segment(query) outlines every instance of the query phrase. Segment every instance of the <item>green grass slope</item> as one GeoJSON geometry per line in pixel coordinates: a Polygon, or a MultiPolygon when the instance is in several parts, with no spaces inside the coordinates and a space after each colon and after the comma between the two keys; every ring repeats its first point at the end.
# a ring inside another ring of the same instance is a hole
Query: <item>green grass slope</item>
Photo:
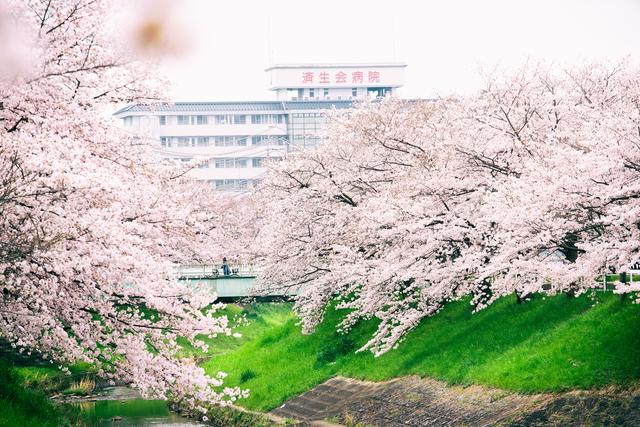
{"type": "MultiPolygon", "coordinates": [[[[226,315],[229,320],[229,324],[233,329],[233,334],[240,334],[241,337],[220,335],[210,339],[205,336],[198,337],[210,346],[205,358],[224,354],[236,349],[246,343],[254,340],[270,329],[281,325],[290,320],[296,319],[289,303],[272,303],[270,304],[255,304],[243,307],[236,304],[228,304],[224,309],[219,311],[216,315],[226,315]]],[[[179,337],[178,342],[183,349],[179,352],[180,357],[203,357],[202,352],[190,345],[186,339],[179,337]]]]}
{"type": "Polygon", "coordinates": [[[473,383],[522,392],[554,391],[577,388],[594,388],[613,384],[626,386],[640,379],[640,306],[609,293],[597,293],[596,304],[587,295],[571,299],[563,295],[545,298],[538,296],[523,304],[516,304],[513,297],[503,298],[485,310],[472,315],[468,302],[462,301],[449,304],[437,315],[424,321],[395,349],[377,358],[368,352],[355,353],[370,337],[376,325],[372,322],[362,322],[346,336],[336,333],[335,326],[342,315],[332,309],[313,335],[302,335],[294,317],[284,313],[281,305],[278,316],[269,324],[263,323],[239,346],[202,364],[210,375],[221,370],[229,373],[226,384],[250,389],[251,396],[239,404],[251,409],[267,410],[335,375],[372,380],[383,380],[406,375],[416,374],[459,384],[473,383]]]}
{"type": "Polygon", "coordinates": [[[48,380],[50,375],[46,368],[14,368],[8,360],[0,359],[0,426],[14,427],[19,426],[30,427],[57,427],[71,424],[76,417],[78,412],[67,406],[63,407],[54,405],[49,400],[44,391],[30,387],[30,384],[48,380]]]}

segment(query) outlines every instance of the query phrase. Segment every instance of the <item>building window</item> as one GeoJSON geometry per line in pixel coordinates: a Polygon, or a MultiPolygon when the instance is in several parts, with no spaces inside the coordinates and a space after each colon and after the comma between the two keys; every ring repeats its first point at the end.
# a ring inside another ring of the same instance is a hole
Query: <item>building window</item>
{"type": "Polygon", "coordinates": [[[171,147],[170,138],[168,137],[160,137],[160,142],[162,147],[171,147]]]}
{"type": "Polygon", "coordinates": [[[357,97],[357,88],[352,88],[352,97],[357,97]]]}
{"type": "Polygon", "coordinates": [[[252,145],[286,145],[288,141],[288,135],[278,135],[280,136],[272,135],[259,135],[252,137],[252,145]]]}
{"type": "Polygon", "coordinates": [[[255,168],[262,168],[263,166],[263,162],[264,158],[260,158],[256,157],[258,158],[252,158],[252,167],[255,168]]]}
{"type": "Polygon", "coordinates": [[[215,168],[247,168],[248,162],[246,158],[236,158],[238,159],[230,158],[219,158],[214,161],[215,168]]]}
{"type": "Polygon", "coordinates": [[[246,122],[246,116],[244,115],[218,115],[216,116],[215,117],[215,123],[220,125],[235,124],[245,124],[246,122]]]}
{"type": "Polygon", "coordinates": [[[160,117],[159,115],[159,123],[162,127],[163,126],[167,124],[166,117],[165,115],[161,115],[160,117]]]}
{"type": "Polygon", "coordinates": [[[233,168],[234,163],[234,159],[216,159],[215,162],[215,168],[233,168]]]}
{"type": "Polygon", "coordinates": [[[196,116],[196,124],[199,125],[206,125],[208,122],[208,117],[203,115],[200,115],[196,116]]]}
{"type": "Polygon", "coordinates": [[[247,136],[217,136],[213,138],[215,139],[215,146],[221,147],[226,146],[246,146],[247,142],[247,136]]]}
{"type": "Polygon", "coordinates": [[[191,145],[190,142],[190,138],[188,137],[178,137],[177,140],[177,146],[180,147],[188,147],[191,145]]]}
{"type": "Polygon", "coordinates": [[[324,97],[327,98],[328,98],[329,94],[329,90],[330,89],[326,88],[324,90],[324,97]]]}
{"type": "Polygon", "coordinates": [[[195,145],[199,147],[205,147],[209,146],[209,137],[197,137],[195,142],[197,143],[195,145]]]}
{"type": "Polygon", "coordinates": [[[371,96],[375,96],[376,98],[380,98],[386,96],[388,91],[390,92],[390,88],[368,88],[368,95],[371,96]]]}
{"type": "Polygon", "coordinates": [[[177,117],[177,121],[178,125],[189,125],[190,123],[190,117],[186,115],[178,115],[177,117]]]}
{"type": "Polygon", "coordinates": [[[209,168],[209,161],[204,161],[200,163],[199,163],[197,167],[200,169],[209,168]]]}
{"type": "Polygon", "coordinates": [[[309,96],[310,98],[314,98],[315,96],[315,90],[314,88],[310,88],[309,91],[309,96]]]}
{"type": "Polygon", "coordinates": [[[278,124],[285,123],[285,116],[281,114],[263,114],[259,115],[251,115],[251,124],[278,124]]]}
{"type": "Polygon", "coordinates": [[[323,132],[326,127],[326,117],[321,113],[293,113],[289,115],[289,121],[288,125],[290,134],[288,143],[298,146],[316,146],[319,141],[319,135],[323,132]]]}
{"type": "Polygon", "coordinates": [[[251,180],[241,179],[226,179],[224,180],[214,180],[210,181],[213,187],[217,190],[233,191],[236,190],[245,190],[256,181],[251,180]]]}

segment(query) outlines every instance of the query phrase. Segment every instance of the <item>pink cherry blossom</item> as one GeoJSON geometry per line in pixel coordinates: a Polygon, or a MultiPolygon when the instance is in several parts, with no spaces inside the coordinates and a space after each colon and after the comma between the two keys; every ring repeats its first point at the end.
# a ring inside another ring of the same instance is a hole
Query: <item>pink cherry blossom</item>
{"type": "Polygon", "coordinates": [[[223,388],[221,376],[209,378],[201,368],[177,358],[177,336],[185,336],[193,345],[204,347],[198,336],[230,333],[226,317],[213,316],[219,304],[204,313],[200,310],[216,298],[177,283],[175,273],[178,265],[222,258],[212,242],[220,242],[217,213],[226,202],[209,190],[186,179],[183,171],[155,156],[147,141],[127,136],[102,111],[114,111],[115,104],[156,102],[163,99],[162,82],[149,65],[122,58],[104,24],[111,1],[64,1],[34,0],[7,2],[6,12],[24,24],[24,30],[34,35],[42,49],[31,74],[0,80],[0,213],[0,336],[17,346],[32,349],[62,364],[83,360],[96,364],[107,378],[129,381],[145,395],[169,398],[195,408],[203,402],[223,403],[243,394],[239,389],[223,388]]]}
{"type": "MultiPolygon", "coordinates": [[[[259,280],[263,291],[297,289],[296,310],[301,317],[304,331],[309,332],[320,322],[328,303],[337,297],[340,307],[352,310],[340,326],[346,330],[361,318],[379,318],[379,328],[365,347],[379,354],[390,349],[424,318],[437,313],[446,302],[470,296],[477,311],[502,296],[515,293],[520,300],[535,292],[584,292],[599,285],[594,278],[606,271],[624,271],[639,258],[640,162],[640,70],[624,62],[612,65],[590,64],[570,71],[529,65],[512,74],[486,76],[486,87],[476,95],[419,102],[390,98],[378,103],[369,101],[347,112],[335,112],[327,141],[317,150],[295,154],[272,166],[255,203],[262,208],[258,238],[250,237],[263,270],[259,280]]],[[[637,284],[617,284],[616,292],[640,291],[637,284]]]]}

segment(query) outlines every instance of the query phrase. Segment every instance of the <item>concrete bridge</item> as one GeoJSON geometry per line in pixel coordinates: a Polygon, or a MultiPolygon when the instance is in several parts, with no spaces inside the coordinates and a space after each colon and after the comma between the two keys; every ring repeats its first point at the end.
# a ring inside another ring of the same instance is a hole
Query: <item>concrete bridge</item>
{"type": "Polygon", "coordinates": [[[279,292],[275,291],[267,294],[256,295],[255,291],[257,271],[252,264],[247,264],[229,265],[227,272],[229,274],[224,274],[223,266],[219,264],[212,264],[210,265],[184,265],[179,268],[178,273],[179,281],[200,290],[205,289],[212,293],[217,293],[218,299],[225,300],[231,300],[255,296],[258,298],[285,298],[295,295],[295,291],[279,292]]]}

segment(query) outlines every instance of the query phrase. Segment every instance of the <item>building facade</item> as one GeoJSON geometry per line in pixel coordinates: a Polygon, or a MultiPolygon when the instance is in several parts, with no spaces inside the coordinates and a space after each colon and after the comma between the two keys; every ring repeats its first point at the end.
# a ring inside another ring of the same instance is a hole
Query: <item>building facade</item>
{"type": "Polygon", "coordinates": [[[254,187],[264,172],[267,162],[279,160],[291,150],[314,148],[320,141],[326,126],[325,112],[329,109],[342,109],[351,107],[354,102],[370,97],[376,98],[392,94],[404,83],[404,64],[390,64],[308,65],[300,64],[270,67],[266,70],[271,90],[275,91],[277,101],[239,102],[182,102],[149,106],[131,105],[114,113],[127,131],[137,136],[150,139],[162,156],[187,162],[196,159],[201,160],[198,167],[188,172],[193,178],[206,181],[216,190],[247,191],[254,187]]]}

